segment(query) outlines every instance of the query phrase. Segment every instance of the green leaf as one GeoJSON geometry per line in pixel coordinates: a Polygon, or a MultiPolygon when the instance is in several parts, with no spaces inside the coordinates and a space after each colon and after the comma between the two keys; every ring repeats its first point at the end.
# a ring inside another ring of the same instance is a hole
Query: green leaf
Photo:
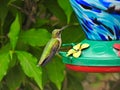
{"type": "Polygon", "coordinates": [[[6,81],[7,85],[9,88],[9,90],[17,90],[20,86],[22,82],[25,77],[24,73],[22,71],[20,68],[21,67],[16,66],[12,68],[8,73],[6,77],[6,81]]]}
{"type": "Polygon", "coordinates": [[[32,46],[43,46],[47,43],[51,36],[49,32],[45,29],[36,29],[38,30],[34,29],[30,29],[29,31],[22,32],[20,36],[20,40],[32,46]]]}
{"type": "Polygon", "coordinates": [[[87,74],[80,72],[82,73],[78,72],[69,70],[67,70],[67,73],[73,77],[75,77],[75,78],[80,80],[78,81],[82,81],[86,79],[87,74]]]}
{"type": "Polygon", "coordinates": [[[60,8],[57,2],[57,0],[49,0],[49,4],[47,0],[44,0],[45,5],[49,10],[49,11],[53,13],[53,15],[55,15],[58,19],[64,23],[66,23],[67,20],[64,12],[62,9],[63,8],[60,8]]]}
{"type": "Polygon", "coordinates": [[[70,43],[75,42],[79,42],[85,38],[84,32],[83,31],[81,27],[79,26],[71,26],[69,27],[65,30],[63,31],[62,35],[62,39],[63,43],[70,43]],[[67,36],[66,37],[66,35],[67,35],[67,36]]]}
{"type": "Polygon", "coordinates": [[[59,90],[61,90],[61,85],[63,81],[65,76],[64,73],[64,69],[65,69],[64,65],[59,57],[56,56],[47,66],[47,71],[46,71],[48,74],[49,79],[56,85],[59,90]]]}
{"type": "Polygon", "coordinates": [[[45,25],[50,21],[46,19],[37,18],[36,21],[35,25],[34,23],[33,26],[34,27],[38,28],[41,27],[43,25],[45,25]]]}
{"type": "MultiPolygon", "coordinates": [[[[46,73],[46,68],[42,68],[42,79],[44,88],[47,84],[48,84],[49,80],[47,72],[46,73]]],[[[48,88],[48,90],[49,90],[49,89],[48,88]]]]}
{"type": "Polygon", "coordinates": [[[12,24],[11,24],[9,33],[8,34],[9,39],[10,37],[10,43],[13,51],[15,49],[17,42],[19,36],[18,36],[20,31],[20,27],[19,18],[18,14],[17,14],[15,19],[12,24]]]}
{"type": "MultiPolygon", "coordinates": [[[[73,76],[69,74],[68,76],[67,74],[67,79],[68,83],[67,81],[68,86],[67,84],[67,90],[83,90],[83,87],[80,80],[73,76]]],[[[66,90],[66,89],[65,88],[65,90],[66,90]]]]}
{"type": "Polygon", "coordinates": [[[9,52],[10,48],[10,44],[8,43],[1,48],[0,49],[0,54],[4,53],[7,52],[5,53],[9,52]]]}
{"type": "Polygon", "coordinates": [[[9,0],[8,5],[16,1],[17,0],[9,0]]]}
{"type": "Polygon", "coordinates": [[[29,77],[33,78],[41,89],[43,89],[42,84],[42,72],[41,68],[37,67],[37,59],[30,54],[30,53],[23,51],[16,51],[20,64],[25,74],[29,77]]]}
{"type": "Polygon", "coordinates": [[[4,53],[0,54],[0,82],[5,75],[6,75],[8,67],[10,61],[9,57],[9,53],[4,53]]]}
{"type": "Polygon", "coordinates": [[[8,12],[8,8],[7,5],[8,1],[6,0],[0,0],[0,19],[2,23],[1,22],[2,26],[3,26],[5,18],[6,18],[8,12]]]}
{"type": "Polygon", "coordinates": [[[61,8],[63,9],[65,14],[66,14],[67,18],[67,23],[71,22],[70,21],[70,18],[73,11],[71,6],[69,0],[57,0],[61,8]]]}

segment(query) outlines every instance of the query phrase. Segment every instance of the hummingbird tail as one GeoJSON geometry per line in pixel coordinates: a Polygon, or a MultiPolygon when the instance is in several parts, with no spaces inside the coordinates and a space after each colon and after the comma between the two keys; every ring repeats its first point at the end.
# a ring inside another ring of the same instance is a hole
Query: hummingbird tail
{"type": "MultiPolygon", "coordinates": [[[[38,66],[44,66],[51,60],[54,55],[53,54],[47,57],[47,58],[43,60],[43,62],[38,63],[38,66]]],[[[40,61],[41,61],[41,60],[40,59],[40,61]]]]}
{"type": "Polygon", "coordinates": [[[51,60],[46,60],[48,59],[44,60],[41,64],[38,64],[38,66],[44,66],[51,60]]]}
{"type": "Polygon", "coordinates": [[[48,61],[44,60],[46,61],[44,61],[39,65],[41,66],[45,66],[46,65],[48,61]]]}

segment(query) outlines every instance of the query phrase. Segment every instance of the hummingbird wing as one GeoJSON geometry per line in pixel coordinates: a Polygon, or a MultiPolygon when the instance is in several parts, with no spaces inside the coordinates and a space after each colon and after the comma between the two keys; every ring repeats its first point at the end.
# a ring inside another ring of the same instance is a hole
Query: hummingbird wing
{"type": "Polygon", "coordinates": [[[60,41],[56,39],[53,39],[49,41],[44,50],[40,60],[39,65],[43,66],[52,59],[52,58],[56,53],[60,47],[61,43],[60,45],[60,41]]]}

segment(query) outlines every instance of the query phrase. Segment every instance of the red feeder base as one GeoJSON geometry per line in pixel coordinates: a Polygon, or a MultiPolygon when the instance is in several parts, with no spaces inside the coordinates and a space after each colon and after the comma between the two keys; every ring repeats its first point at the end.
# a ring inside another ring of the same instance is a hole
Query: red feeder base
{"type": "Polygon", "coordinates": [[[66,67],[71,70],[82,72],[86,72],[97,73],[106,73],[111,72],[109,73],[114,72],[120,72],[120,66],[78,66],[74,65],[66,64],[66,67]]]}

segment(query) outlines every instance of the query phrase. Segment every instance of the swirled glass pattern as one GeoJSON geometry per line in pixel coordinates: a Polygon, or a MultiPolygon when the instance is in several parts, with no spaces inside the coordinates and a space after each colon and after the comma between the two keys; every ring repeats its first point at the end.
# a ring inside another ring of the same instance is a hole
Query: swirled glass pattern
{"type": "Polygon", "coordinates": [[[120,0],[70,0],[70,2],[76,14],[81,25],[82,26],[87,38],[91,40],[120,40],[120,0]]]}

